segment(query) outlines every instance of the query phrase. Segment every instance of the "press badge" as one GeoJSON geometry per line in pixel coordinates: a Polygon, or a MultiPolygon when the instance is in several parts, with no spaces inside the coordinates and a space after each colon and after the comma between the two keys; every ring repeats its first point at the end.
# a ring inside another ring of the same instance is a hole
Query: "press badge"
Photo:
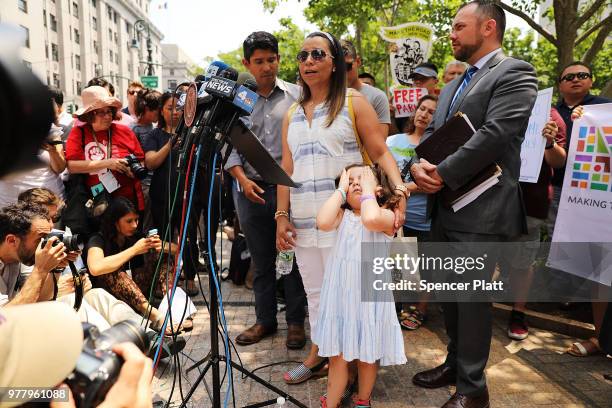
{"type": "Polygon", "coordinates": [[[99,173],[98,174],[99,179],[102,184],[108,193],[112,193],[120,187],[119,183],[111,171],[106,170],[99,173]]]}

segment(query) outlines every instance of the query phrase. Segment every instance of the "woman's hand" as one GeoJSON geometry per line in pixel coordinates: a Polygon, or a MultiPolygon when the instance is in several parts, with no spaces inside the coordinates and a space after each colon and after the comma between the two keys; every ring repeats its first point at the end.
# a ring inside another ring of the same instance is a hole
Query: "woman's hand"
{"type": "Polygon", "coordinates": [[[147,238],[155,251],[156,252],[158,253],[161,252],[162,248],[162,242],[159,236],[157,235],[153,235],[149,237],[147,237],[147,238]]]}
{"type": "Polygon", "coordinates": [[[558,132],[558,126],[556,122],[551,119],[545,125],[542,131],[542,136],[546,138],[546,144],[548,145],[552,145],[558,132]]]}
{"type": "Polygon", "coordinates": [[[156,250],[156,248],[161,249],[161,242],[158,236],[156,240],[154,235],[153,237],[142,238],[137,241],[132,247],[135,251],[135,255],[139,255],[147,253],[151,249],[156,250]]]}
{"type": "Polygon", "coordinates": [[[124,159],[113,158],[109,159],[106,159],[106,166],[109,170],[118,172],[127,175],[129,175],[131,172],[126,160],[124,159]]]}
{"type": "Polygon", "coordinates": [[[277,218],[276,241],[276,246],[279,251],[283,251],[292,249],[296,243],[295,239],[297,235],[295,227],[291,224],[287,217],[281,216],[277,218]]]}

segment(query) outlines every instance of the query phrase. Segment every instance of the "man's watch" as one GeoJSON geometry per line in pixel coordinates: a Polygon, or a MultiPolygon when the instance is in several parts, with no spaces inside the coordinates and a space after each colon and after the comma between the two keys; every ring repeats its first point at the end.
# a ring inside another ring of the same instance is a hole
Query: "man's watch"
{"type": "Polygon", "coordinates": [[[546,144],[545,149],[547,150],[552,149],[556,144],[556,140],[555,142],[554,138],[552,144],[546,144]]]}

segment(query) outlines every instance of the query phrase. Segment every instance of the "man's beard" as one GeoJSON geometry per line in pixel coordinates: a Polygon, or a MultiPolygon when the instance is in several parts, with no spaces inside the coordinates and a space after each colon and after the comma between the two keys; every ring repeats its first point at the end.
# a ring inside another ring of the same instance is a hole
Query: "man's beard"
{"type": "Polygon", "coordinates": [[[18,256],[21,263],[27,266],[30,266],[34,265],[35,261],[35,251],[27,251],[29,250],[22,245],[24,244],[20,244],[18,248],[18,256]]]}
{"type": "Polygon", "coordinates": [[[473,54],[479,50],[485,38],[481,37],[477,39],[476,44],[468,45],[462,45],[456,53],[454,53],[455,58],[460,61],[467,62],[473,54]]]}

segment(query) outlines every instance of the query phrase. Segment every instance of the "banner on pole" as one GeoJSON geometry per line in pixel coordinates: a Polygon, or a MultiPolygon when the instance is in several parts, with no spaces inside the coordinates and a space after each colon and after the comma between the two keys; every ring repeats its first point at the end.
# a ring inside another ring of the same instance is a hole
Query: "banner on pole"
{"type": "Polygon", "coordinates": [[[584,116],[574,123],[569,148],[563,187],[553,237],[553,242],[547,264],[551,267],[610,286],[612,279],[612,217],[612,176],[611,172],[612,152],[612,104],[586,105],[584,116]],[[576,243],[571,245],[554,245],[563,242],[576,243]]]}
{"type": "Polygon", "coordinates": [[[401,25],[390,27],[381,27],[380,34],[382,38],[391,43],[390,48],[390,64],[394,85],[410,85],[408,77],[417,65],[427,61],[431,50],[433,30],[431,26],[420,23],[406,23],[401,25]]]}
{"type": "Polygon", "coordinates": [[[542,131],[549,119],[553,93],[553,87],[538,91],[538,95],[530,116],[529,122],[521,148],[521,164],[520,177],[519,182],[537,183],[543,160],[546,140],[542,135],[542,131]]]}

